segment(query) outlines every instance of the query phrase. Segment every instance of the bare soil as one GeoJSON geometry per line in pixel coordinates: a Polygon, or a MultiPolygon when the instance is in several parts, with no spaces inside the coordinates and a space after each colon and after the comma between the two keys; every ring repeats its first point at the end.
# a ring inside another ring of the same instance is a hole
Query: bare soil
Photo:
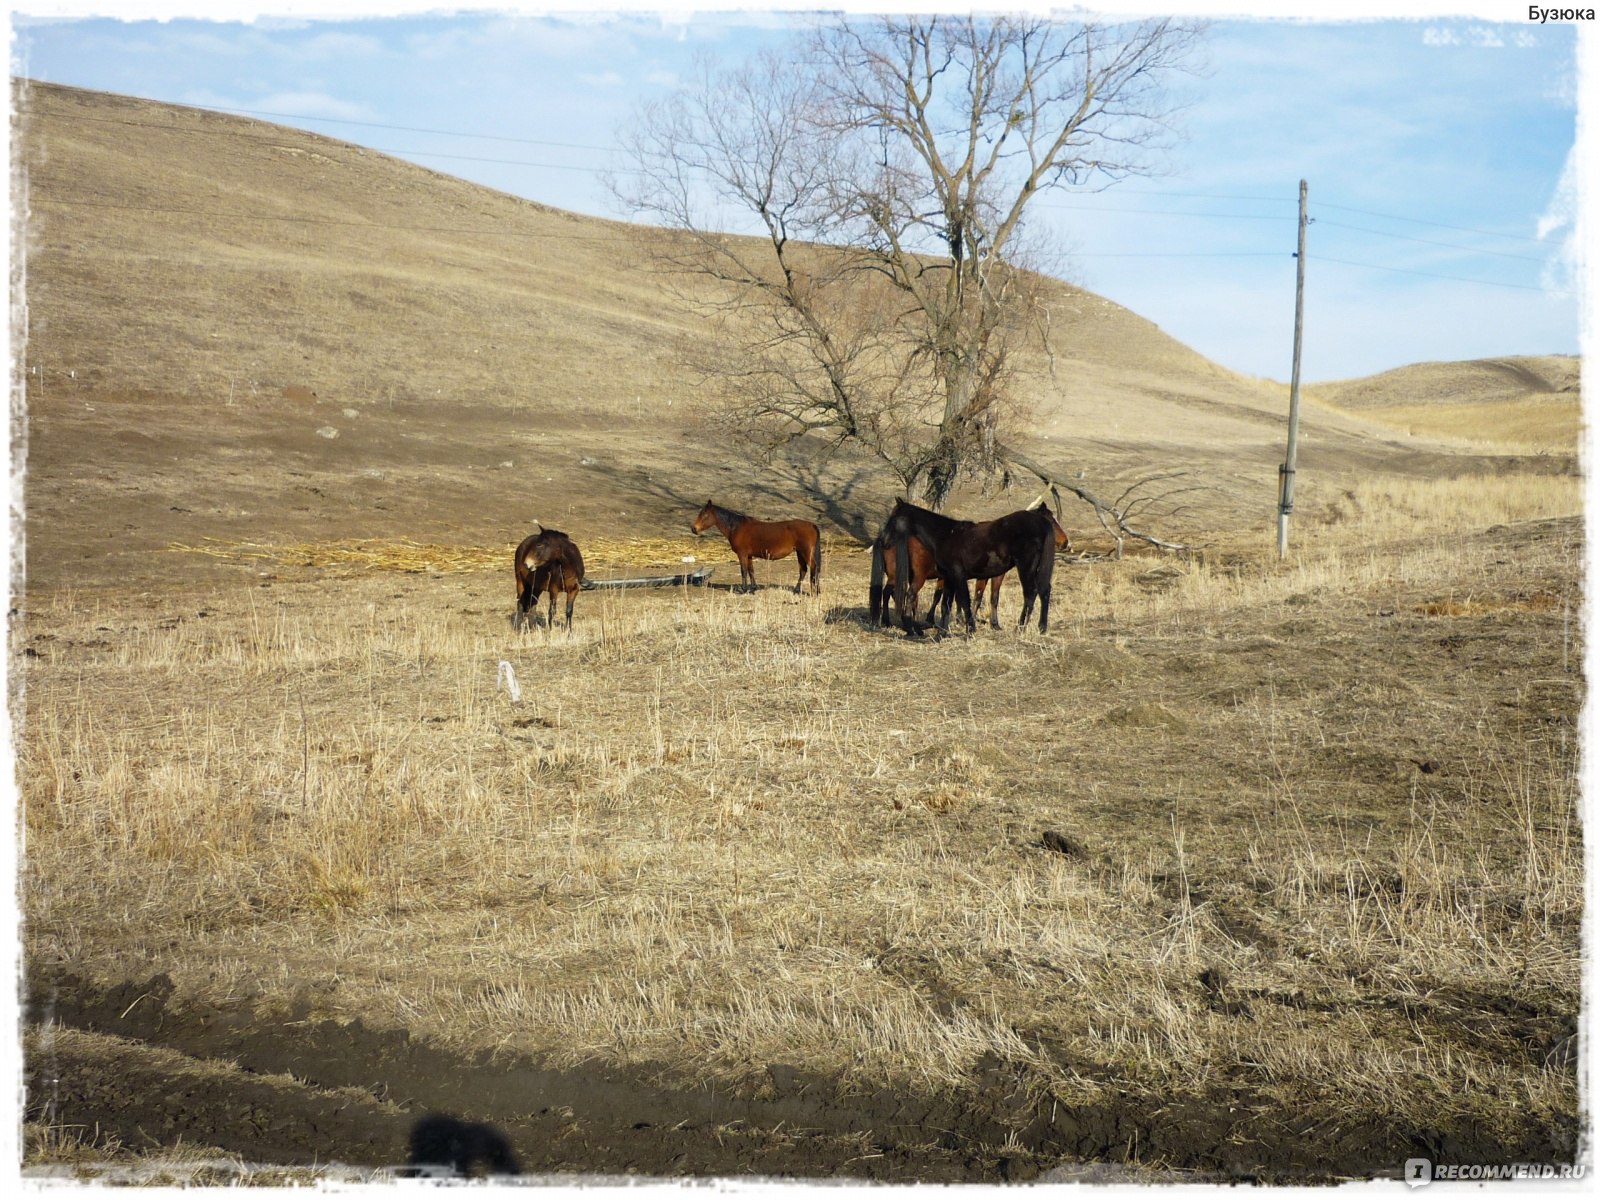
{"type": "MultiPolygon", "coordinates": [[[[534,1061],[488,1054],[462,1058],[395,1030],[368,1029],[362,1022],[275,1018],[243,1006],[224,1011],[172,1005],[173,982],[162,975],[105,989],[71,975],[36,974],[29,981],[29,1021],[104,1035],[64,1046],[41,1035],[27,1059],[28,1120],[95,1130],[97,1136],[142,1151],[184,1143],[219,1149],[248,1161],[307,1166],[331,1162],[401,1171],[414,1163],[413,1136],[420,1123],[439,1113],[488,1123],[506,1139],[520,1171],[529,1174],[830,1178],[929,1183],[1010,1182],[1060,1176],[1063,1162],[1128,1164],[1120,1179],[1297,1183],[1396,1175],[1404,1160],[1421,1156],[1437,1162],[1571,1162],[1578,1146],[1576,1119],[1551,1126],[1533,1118],[1512,1129],[1466,1122],[1444,1129],[1399,1127],[1379,1117],[1311,1103],[1293,1113],[1274,1112],[1246,1089],[1168,1102],[1156,1095],[1131,1095],[1115,1106],[1027,1108],[1016,1066],[993,1060],[980,1075],[980,1088],[953,1102],[890,1088],[842,1096],[835,1083],[792,1063],[772,1062],[764,1092],[662,1086],[659,1071],[558,1070],[534,1061]]],[[[1572,1017],[1508,998],[1506,1016],[1532,1044],[1551,1044],[1575,1032],[1572,1017]]]]}

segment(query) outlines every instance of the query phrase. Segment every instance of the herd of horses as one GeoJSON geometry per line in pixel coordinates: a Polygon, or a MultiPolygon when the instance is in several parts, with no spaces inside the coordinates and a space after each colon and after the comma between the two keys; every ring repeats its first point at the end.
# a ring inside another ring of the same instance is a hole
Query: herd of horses
{"type": "MultiPolygon", "coordinates": [[[[977,626],[968,583],[976,585],[980,610],[986,585],[990,595],[990,624],[998,630],[998,601],[1002,579],[1015,568],[1025,597],[1018,628],[1026,626],[1037,601],[1040,633],[1046,632],[1056,551],[1071,548],[1067,533],[1040,498],[1029,507],[986,522],[952,518],[899,499],[871,548],[870,622],[879,626],[886,620],[891,598],[907,635],[922,636],[916,617],[919,593],[930,580],[937,584],[928,614],[939,610],[938,627],[948,631],[952,603],[957,605],[971,633],[977,626]]],[[[821,546],[819,526],[806,520],[762,521],[708,501],[690,525],[697,537],[714,527],[727,539],[740,564],[740,590],[755,590],[754,559],[798,558],[799,574],[793,590],[799,595],[808,576],[813,594],[820,594],[821,546]]],[[[519,543],[514,558],[517,604],[513,626],[523,628],[535,613],[540,597],[549,597],[547,626],[554,625],[557,597],[565,595],[566,628],[571,629],[576,595],[584,585],[584,563],[578,545],[564,532],[542,528],[519,543]]]]}

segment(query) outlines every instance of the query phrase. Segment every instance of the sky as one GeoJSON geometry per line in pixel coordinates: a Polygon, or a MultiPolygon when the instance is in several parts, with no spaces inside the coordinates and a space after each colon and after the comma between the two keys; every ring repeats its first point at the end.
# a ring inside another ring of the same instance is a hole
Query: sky
{"type": "MultiPolygon", "coordinates": [[[[1590,83],[1574,25],[1530,22],[1527,4],[1468,0],[1448,8],[1415,0],[1340,5],[1341,21],[1313,3],[1175,1],[1166,8],[1213,17],[1193,74],[1180,82],[1188,104],[1161,175],[1082,195],[1042,195],[1036,216],[1065,254],[1056,272],[1135,311],[1222,366],[1282,382],[1292,373],[1298,183],[1308,181],[1309,214],[1302,377],[1308,381],[1353,378],[1413,362],[1580,351],[1582,320],[1577,223],[1582,188],[1575,152],[1580,98],[1590,83]]],[[[640,102],[668,94],[702,51],[733,65],[759,49],[786,45],[807,16],[771,7],[665,12],[622,0],[600,13],[509,4],[451,14],[424,0],[297,0],[206,7],[217,19],[195,19],[199,5],[149,0],[25,0],[11,8],[13,75],[244,114],[331,135],[549,205],[628,220],[600,176],[621,165],[616,140],[640,102]]],[[[1102,10],[1127,14],[1135,0],[1103,0],[1102,10]]]]}

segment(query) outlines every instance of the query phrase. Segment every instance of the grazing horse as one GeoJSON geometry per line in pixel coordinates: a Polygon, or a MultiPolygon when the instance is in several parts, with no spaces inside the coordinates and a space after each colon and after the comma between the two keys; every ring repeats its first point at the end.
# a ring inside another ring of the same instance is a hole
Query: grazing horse
{"type": "MultiPolygon", "coordinates": [[[[887,615],[887,599],[896,593],[896,570],[892,547],[883,534],[872,545],[872,580],[869,595],[870,620],[874,624],[881,624],[887,615]]],[[[910,616],[917,617],[919,591],[930,579],[937,585],[929,611],[931,615],[946,597],[944,582],[936,573],[932,554],[920,539],[914,537],[910,544],[910,559],[913,573],[910,585],[910,616]]],[[[981,610],[986,587],[989,591],[991,628],[999,629],[998,600],[1005,572],[991,578],[974,578],[973,606],[975,611],[981,610]]],[[[1071,550],[1070,539],[1063,526],[1051,515],[1057,550],[1071,550]]],[[[1042,508],[1042,501],[1036,501],[1029,509],[1042,508]]],[[[980,528],[991,523],[975,523],[980,528]]]]}
{"type": "Polygon", "coordinates": [[[813,594],[820,594],[820,531],[815,524],[805,520],[761,521],[719,506],[708,500],[690,527],[698,537],[714,526],[723,533],[739,560],[742,586],[751,591],[757,590],[752,559],[780,559],[795,553],[799,564],[799,575],[794,590],[799,595],[808,572],[813,594]]]}
{"type": "MultiPolygon", "coordinates": [[[[973,605],[975,610],[981,610],[986,584],[990,594],[990,626],[997,630],[1001,628],[998,618],[998,600],[1005,573],[1000,574],[989,579],[974,579],[973,605]]],[[[1039,508],[1049,514],[1054,533],[1056,550],[1071,552],[1070,537],[1059,521],[1036,501],[1029,509],[1039,508]]],[[[929,610],[930,614],[945,598],[943,580],[938,580],[934,597],[929,610]]],[[[913,563],[917,557],[913,552],[913,563]]]]}
{"type": "Polygon", "coordinates": [[[1046,632],[1057,525],[1050,513],[1042,508],[1024,509],[984,523],[953,519],[898,499],[881,535],[896,557],[896,601],[903,627],[909,636],[922,635],[909,613],[910,585],[912,577],[910,541],[922,540],[934,559],[935,570],[945,585],[940,628],[947,628],[952,597],[958,602],[970,632],[977,630],[966,581],[976,578],[993,579],[1016,567],[1024,592],[1024,604],[1019,626],[1027,624],[1037,598],[1040,605],[1040,631],[1046,632]]]}
{"type": "Polygon", "coordinates": [[[513,618],[514,628],[525,627],[540,595],[549,595],[549,614],[546,627],[553,627],[557,594],[565,592],[567,629],[571,631],[575,598],[582,585],[584,568],[581,552],[567,534],[553,529],[542,529],[522,540],[515,553],[514,564],[517,594],[517,610],[513,618]]]}

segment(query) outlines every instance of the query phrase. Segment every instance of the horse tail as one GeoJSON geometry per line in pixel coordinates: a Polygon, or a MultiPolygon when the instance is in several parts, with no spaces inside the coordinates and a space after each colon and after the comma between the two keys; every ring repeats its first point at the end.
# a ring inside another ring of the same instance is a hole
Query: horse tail
{"type": "Polygon", "coordinates": [[[811,528],[813,542],[810,575],[810,580],[815,594],[820,594],[820,579],[822,552],[822,543],[819,530],[814,524],[811,528]]]}
{"type": "Polygon", "coordinates": [[[903,627],[909,632],[914,628],[910,613],[911,598],[910,594],[912,570],[910,550],[910,532],[903,524],[894,531],[894,543],[896,567],[895,598],[901,617],[903,627]]]}
{"type": "Polygon", "coordinates": [[[881,624],[883,605],[883,584],[885,572],[883,542],[881,537],[873,542],[871,549],[871,580],[869,592],[869,608],[871,623],[881,624]]]}

